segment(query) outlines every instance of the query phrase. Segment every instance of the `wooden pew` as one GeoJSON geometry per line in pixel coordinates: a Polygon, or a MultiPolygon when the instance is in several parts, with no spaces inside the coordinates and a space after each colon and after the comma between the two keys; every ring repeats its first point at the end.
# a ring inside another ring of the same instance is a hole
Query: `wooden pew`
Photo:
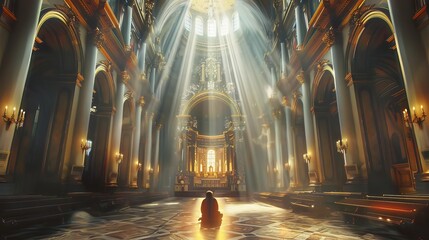
{"type": "Polygon", "coordinates": [[[411,232],[417,236],[422,236],[428,234],[429,224],[429,204],[427,203],[399,200],[394,201],[390,198],[381,198],[375,199],[374,195],[372,199],[356,199],[348,198],[335,202],[338,205],[342,208],[341,213],[344,213],[345,221],[354,224],[362,223],[366,221],[376,221],[384,224],[400,226],[403,229],[411,232]]]}
{"type": "Polygon", "coordinates": [[[286,208],[287,206],[286,199],[287,193],[283,192],[258,192],[260,193],[255,193],[253,196],[258,200],[265,203],[282,208],[286,208]]]}
{"type": "Polygon", "coordinates": [[[50,221],[63,222],[75,209],[80,208],[82,204],[67,197],[50,197],[46,196],[22,197],[18,196],[15,198],[3,198],[0,202],[0,230],[4,231],[12,229],[16,227],[20,227],[33,224],[37,224],[50,221]]]}
{"type": "Polygon", "coordinates": [[[305,211],[317,214],[322,214],[326,212],[326,206],[325,201],[323,196],[308,192],[294,192],[289,194],[288,195],[288,201],[290,205],[290,206],[294,212],[300,212],[305,211]]]}

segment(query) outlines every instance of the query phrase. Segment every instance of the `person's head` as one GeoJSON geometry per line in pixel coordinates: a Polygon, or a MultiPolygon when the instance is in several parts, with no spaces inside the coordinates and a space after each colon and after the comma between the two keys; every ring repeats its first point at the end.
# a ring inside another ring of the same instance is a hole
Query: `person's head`
{"type": "Polygon", "coordinates": [[[206,193],[206,198],[212,198],[213,196],[213,192],[210,190],[209,189],[206,193]]]}

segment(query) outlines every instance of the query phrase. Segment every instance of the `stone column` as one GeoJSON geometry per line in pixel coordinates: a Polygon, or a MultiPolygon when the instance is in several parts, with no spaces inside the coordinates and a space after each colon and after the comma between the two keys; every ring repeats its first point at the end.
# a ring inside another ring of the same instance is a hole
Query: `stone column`
{"type": "Polygon", "coordinates": [[[140,97],[140,98],[136,105],[135,118],[135,127],[133,137],[133,148],[132,160],[130,164],[130,177],[129,182],[130,186],[136,187],[137,181],[136,182],[132,181],[138,177],[139,165],[141,163],[139,159],[139,155],[141,131],[141,119],[142,109],[145,103],[144,98],[145,97],[140,97]]]}
{"type": "Polygon", "coordinates": [[[162,124],[156,124],[155,134],[154,159],[153,164],[151,170],[152,177],[151,192],[154,192],[158,188],[159,168],[159,161],[160,137],[160,133],[162,126],[162,124]]]}
{"type": "Polygon", "coordinates": [[[148,188],[150,187],[150,172],[149,172],[152,166],[151,167],[152,146],[152,137],[153,121],[154,113],[148,112],[147,111],[146,116],[147,123],[146,126],[147,129],[146,134],[145,151],[144,158],[144,162],[142,170],[143,180],[143,187],[147,189],[148,188]]]}
{"type": "Polygon", "coordinates": [[[120,146],[122,130],[123,111],[125,88],[125,84],[129,81],[130,77],[126,71],[122,71],[120,76],[120,80],[117,82],[117,86],[115,100],[115,106],[116,110],[113,119],[112,129],[111,150],[109,157],[109,164],[107,176],[107,185],[117,185],[118,169],[120,163],[116,157],[119,152],[120,155],[120,146]]]}
{"type": "MultiPolygon", "coordinates": [[[[311,102],[310,79],[306,78],[303,71],[298,74],[297,79],[302,85],[302,93],[303,109],[304,121],[305,133],[307,152],[311,158],[308,164],[309,176],[309,181],[310,185],[319,185],[320,183],[321,171],[320,173],[319,162],[316,146],[315,139],[314,121],[313,114],[311,108],[311,102]]],[[[304,161],[304,159],[300,159],[298,160],[304,161]]]]}
{"type": "Polygon", "coordinates": [[[266,169],[263,170],[267,172],[268,180],[267,178],[268,186],[268,187],[273,188],[274,186],[273,178],[274,168],[273,160],[271,132],[270,128],[268,124],[263,124],[262,127],[263,134],[266,135],[267,143],[266,141],[267,160],[267,164],[266,169]]]}
{"type": "Polygon", "coordinates": [[[286,59],[286,50],[285,43],[282,42],[281,45],[281,73],[282,77],[286,76],[287,75],[286,64],[287,66],[286,59]]]}
{"type": "Polygon", "coordinates": [[[280,118],[281,114],[280,110],[276,109],[273,111],[274,119],[275,142],[276,158],[274,164],[275,172],[277,173],[276,180],[276,187],[279,188],[283,188],[284,186],[284,174],[282,147],[281,129],[280,118]]]}
{"type": "Polygon", "coordinates": [[[290,101],[285,97],[284,96],[282,100],[282,104],[284,107],[285,112],[286,130],[287,147],[288,153],[287,163],[285,166],[285,170],[289,172],[290,186],[291,188],[299,186],[299,184],[298,180],[300,179],[299,175],[297,159],[295,159],[295,158],[294,137],[292,122],[292,111],[290,105],[290,101]]]}
{"type": "Polygon", "coordinates": [[[90,117],[90,110],[92,102],[93,93],[95,78],[95,73],[97,58],[97,47],[100,47],[103,37],[102,33],[97,29],[87,35],[87,42],[85,52],[85,63],[83,71],[83,78],[84,78],[81,89],[80,88],[75,122],[73,139],[71,151],[71,157],[70,161],[72,166],[71,174],[73,179],[80,180],[83,169],[84,163],[83,151],[81,147],[82,141],[87,141],[87,136],[90,117]]]}
{"type": "Polygon", "coordinates": [[[132,5],[134,1],[126,1],[126,3],[124,7],[125,11],[124,13],[122,29],[121,29],[123,36],[124,42],[126,49],[130,49],[131,36],[131,32],[132,12],[132,5]]]}
{"type": "MultiPolygon", "coordinates": [[[[1,84],[0,91],[0,108],[3,114],[4,107],[8,106],[10,113],[14,106],[19,111],[27,77],[31,59],[34,40],[36,35],[39,16],[43,0],[35,0],[33,1],[16,1],[16,14],[19,20],[14,23],[13,30],[10,34],[3,56],[3,60],[0,67],[0,80],[1,84]]],[[[11,147],[14,133],[13,126],[7,131],[4,121],[0,119],[0,151],[9,152],[11,147]]],[[[0,176],[6,173],[7,162],[4,166],[0,165],[0,176]]]]}
{"type": "Polygon", "coordinates": [[[204,83],[205,81],[205,62],[203,62],[201,66],[201,77],[200,82],[204,83]]]}
{"type": "Polygon", "coordinates": [[[276,81],[275,69],[276,68],[272,67],[270,68],[271,84],[271,85],[273,89],[273,93],[275,92],[275,88],[277,80],[276,81]]]}
{"type": "Polygon", "coordinates": [[[154,95],[155,91],[156,77],[156,69],[157,71],[156,67],[153,67],[151,73],[150,83],[152,92],[154,95]]]}
{"type": "Polygon", "coordinates": [[[301,1],[299,0],[295,0],[295,13],[296,29],[296,33],[298,49],[301,45],[302,46],[307,30],[306,24],[305,21],[304,13],[301,1]]]}
{"type": "Polygon", "coordinates": [[[146,71],[145,73],[146,56],[146,52],[147,44],[145,43],[143,43],[140,50],[139,63],[140,73],[141,71],[142,75],[145,75],[146,71]]]}
{"type": "MultiPolygon", "coordinates": [[[[346,77],[345,68],[346,61],[344,55],[342,40],[341,36],[335,32],[335,30],[331,28],[326,34],[324,38],[325,42],[330,48],[332,59],[336,97],[338,110],[339,119],[342,141],[347,139],[348,147],[344,155],[346,166],[351,165],[361,165],[358,159],[364,159],[363,156],[359,157],[359,152],[353,114],[353,107],[351,101],[350,93],[345,78],[346,77]]],[[[358,177],[352,175],[347,174],[348,181],[358,177]]]]}
{"type": "MultiPolygon", "coordinates": [[[[414,119],[413,107],[415,107],[417,116],[422,116],[421,105],[425,110],[429,109],[429,98],[427,93],[429,88],[429,83],[428,79],[429,73],[427,54],[425,47],[420,37],[422,33],[417,27],[412,17],[414,13],[413,6],[413,1],[388,0],[390,14],[393,24],[395,40],[397,45],[399,60],[405,85],[405,88],[410,109],[409,110],[411,119],[414,119]]],[[[418,148],[418,152],[421,162],[422,179],[426,181],[429,180],[429,121],[425,121],[420,124],[413,124],[418,148]]]]}

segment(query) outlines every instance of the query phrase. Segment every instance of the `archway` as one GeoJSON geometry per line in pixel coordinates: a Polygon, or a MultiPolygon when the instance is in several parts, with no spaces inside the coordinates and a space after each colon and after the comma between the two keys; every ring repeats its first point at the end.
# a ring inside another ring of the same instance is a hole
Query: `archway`
{"type": "Polygon", "coordinates": [[[132,147],[133,125],[132,112],[134,108],[134,105],[131,97],[127,97],[124,104],[123,111],[122,128],[121,137],[120,152],[124,155],[119,167],[118,182],[118,186],[125,187],[130,184],[131,167],[137,167],[137,165],[132,162],[132,147]]]}
{"type": "Polygon", "coordinates": [[[13,141],[11,158],[12,162],[16,162],[16,172],[19,190],[27,193],[51,191],[55,192],[61,183],[66,180],[67,174],[62,171],[66,152],[66,142],[70,131],[71,115],[74,93],[77,87],[76,83],[82,79],[80,75],[80,58],[81,52],[78,45],[79,39],[72,25],[67,25],[67,16],[56,10],[44,12],[38,27],[38,31],[23,95],[21,108],[26,111],[24,127],[18,130],[13,141]],[[43,189],[37,189],[37,186],[44,186],[43,189]]]}
{"type": "Polygon", "coordinates": [[[336,145],[336,141],[340,139],[341,135],[335,90],[334,77],[332,73],[332,67],[326,63],[322,66],[320,68],[315,80],[315,88],[313,101],[317,130],[318,145],[319,150],[322,185],[325,190],[341,190],[342,186],[345,182],[344,166],[345,166],[343,157],[337,152],[336,145]]]}
{"type": "Polygon", "coordinates": [[[95,82],[92,101],[90,119],[88,133],[88,140],[92,140],[92,147],[90,152],[85,161],[85,171],[83,179],[85,185],[96,190],[98,189],[102,189],[104,186],[106,176],[107,162],[106,162],[109,158],[109,141],[111,132],[110,129],[113,111],[112,90],[112,79],[107,62],[98,66],[96,70],[95,82]]]}
{"type": "Polygon", "coordinates": [[[408,109],[408,103],[401,72],[391,24],[384,13],[376,10],[370,10],[361,17],[362,24],[355,28],[352,42],[357,42],[350,54],[350,63],[357,99],[363,132],[368,174],[368,187],[370,193],[400,192],[405,193],[414,191],[414,181],[413,172],[417,172],[417,161],[416,146],[411,124],[404,123],[403,114],[403,109],[408,109]]]}
{"type": "Polygon", "coordinates": [[[296,183],[298,188],[308,186],[309,182],[308,173],[308,167],[302,156],[307,152],[305,134],[304,120],[303,109],[303,104],[301,98],[296,98],[294,106],[294,117],[293,121],[294,125],[293,130],[294,128],[294,141],[295,139],[294,145],[296,148],[295,161],[296,165],[295,173],[296,183]]]}

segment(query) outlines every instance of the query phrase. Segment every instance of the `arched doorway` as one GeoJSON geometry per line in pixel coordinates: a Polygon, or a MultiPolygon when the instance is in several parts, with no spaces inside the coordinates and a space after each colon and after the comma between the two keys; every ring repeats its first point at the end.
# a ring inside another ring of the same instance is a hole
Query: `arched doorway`
{"type": "Polygon", "coordinates": [[[90,152],[85,161],[85,171],[83,177],[84,184],[93,190],[99,190],[103,188],[105,182],[107,165],[107,161],[109,158],[110,130],[113,109],[112,92],[112,79],[107,62],[97,66],[92,102],[90,119],[88,133],[88,140],[92,140],[92,147],[90,152]]]}
{"type": "Polygon", "coordinates": [[[320,166],[322,174],[322,188],[325,190],[341,190],[342,186],[345,182],[344,165],[345,167],[343,156],[338,153],[336,147],[336,143],[341,137],[341,132],[339,122],[335,89],[334,78],[331,66],[326,63],[319,67],[319,71],[315,80],[315,88],[313,101],[314,110],[315,114],[319,153],[320,159],[320,166]]]}
{"type": "Polygon", "coordinates": [[[134,105],[131,97],[127,96],[124,105],[123,110],[122,129],[121,136],[120,151],[123,155],[123,159],[120,164],[119,167],[118,185],[122,187],[128,186],[130,182],[131,171],[131,167],[136,167],[139,165],[132,163],[132,147],[133,125],[132,112],[134,108],[134,105]]]}
{"type": "Polygon", "coordinates": [[[38,31],[23,95],[21,108],[26,111],[24,126],[15,135],[12,147],[11,160],[16,161],[17,191],[28,193],[42,192],[47,193],[55,193],[62,182],[66,181],[67,173],[62,172],[66,153],[67,139],[70,134],[71,113],[74,93],[77,87],[76,82],[81,81],[80,70],[80,58],[81,52],[78,48],[79,39],[72,25],[67,25],[68,20],[66,15],[56,11],[45,11],[38,26],[38,31]],[[40,189],[36,186],[45,186],[40,189]]]}
{"type": "Polygon", "coordinates": [[[363,132],[368,174],[368,191],[375,194],[393,192],[405,193],[414,191],[414,180],[413,173],[417,171],[417,162],[416,146],[412,129],[412,124],[405,124],[402,110],[408,109],[408,103],[401,72],[391,24],[384,12],[373,10],[368,12],[361,17],[363,24],[354,28],[353,42],[357,42],[353,49],[353,53],[350,63],[357,99],[363,132]]]}
{"type": "Polygon", "coordinates": [[[294,111],[294,116],[293,121],[294,125],[293,130],[294,128],[294,144],[296,153],[295,156],[296,163],[295,170],[295,175],[297,186],[295,187],[301,188],[309,185],[308,168],[307,164],[302,157],[307,151],[305,135],[305,131],[303,109],[303,104],[301,98],[295,98],[294,111]]]}

